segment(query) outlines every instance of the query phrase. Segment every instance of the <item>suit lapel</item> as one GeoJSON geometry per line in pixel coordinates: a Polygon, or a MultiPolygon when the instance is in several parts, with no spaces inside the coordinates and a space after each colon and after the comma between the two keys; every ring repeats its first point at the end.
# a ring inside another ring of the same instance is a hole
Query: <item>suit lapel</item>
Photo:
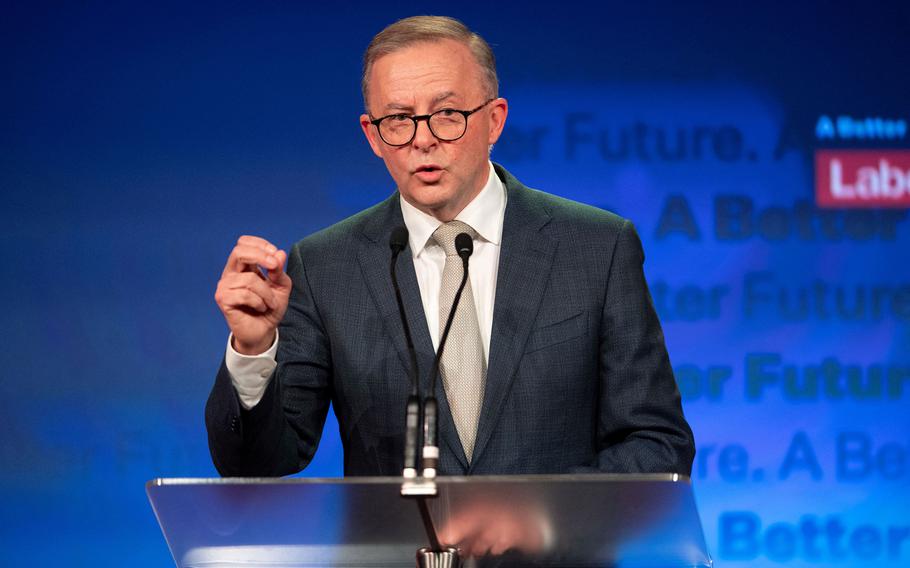
{"type": "MultiPolygon", "coordinates": [[[[397,193],[378,206],[375,214],[368,216],[363,228],[364,239],[358,250],[358,260],[366,283],[386,328],[405,369],[410,369],[410,361],[403,327],[401,323],[390,272],[391,253],[388,242],[392,229],[403,224],[397,193]]],[[[410,249],[406,249],[398,257],[396,271],[405,310],[418,358],[418,378],[427,372],[427,367],[423,364],[426,354],[431,354],[433,349],[422,307],[422,303],[410,249]]]]}
{"type": "MultiPolygon", "coordinates": [[[[397,193],[378,206],[374,214],[368,216],[363,228],[364,240],[359,248],[358,258],[365,280],[382,319],[405,369],[409,369],[410,361],[403,327],[401,323],[389,269],[390,253],[388,241],[393,228],[404,224],[397,193]]],[[[399,255],[397,262],[397,277],[418,360],[418,373],[424,397],[430,387],[430,372],[435,354],[425,316],[411,251],[409,247],[399,255]]],[[[441,443],[445,443],[462,467],[467,470],[467,460],[454,424],[441,380],[437,380],[436,395],[439,404],[438,435],[441,443]]],[[[407,380],[407,375],[403,375],[402,380],[407,380]]]]}
{"type": "Polygon", "coordinates": [[[475,446],[473,463],[477,463],[494,429],[521,359],[526,341],[533,326],[546,286],[557,242],[540,232],[550,219],[550,215],[536,200],[534,194],[504,170],[497,166],[497,172],[504,181],[507,189],[508,199],[505,215],[494,306],[494,311],[489,360],[484,398],[475,446]]]}

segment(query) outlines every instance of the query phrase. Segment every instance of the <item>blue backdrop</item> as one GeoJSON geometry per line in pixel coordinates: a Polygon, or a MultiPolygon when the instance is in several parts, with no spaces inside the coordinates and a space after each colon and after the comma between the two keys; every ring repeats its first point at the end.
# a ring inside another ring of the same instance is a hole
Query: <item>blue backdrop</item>
{"type": "MultiPolygon", "coordinates": [[[[511,103],[510,121],[493,157],[530,186],[616,211],[636,222],[647,252],[646,269],[698,447],[693,479],[711,553],[724,566],[903,566],[910,563],[910,254],[910,218],[906,209],[820,210],[815,205],[814,152],[819,148],[908,150],[910,15],[906,2],[762,4],[649,2],[543,6],[505,0],[477,8],[429,9],[425,4],[367,5],[268,3],[21,3],[3,8],[0,167],[2,241],[0,431],[0,535],[5,565],[167,566],[171,560],[143,491],[149,478],[213,476],[203,425],[203,405],[225,346],[227,330],[212,298],[226,256],[238,234],[259,234],[284,247],[387,196],[393,188],[382,163],[371,154],[358,127],[360,55],[374,33],[401,16],[440,10],[460,18],[494,44],[503,94],[511,103]],[[870,117],[893,127],[859,136],[847,127],[870,117]]],[[[331,420],[308,476],[341,475],[341,458],[336,425],[331,420]]]]}

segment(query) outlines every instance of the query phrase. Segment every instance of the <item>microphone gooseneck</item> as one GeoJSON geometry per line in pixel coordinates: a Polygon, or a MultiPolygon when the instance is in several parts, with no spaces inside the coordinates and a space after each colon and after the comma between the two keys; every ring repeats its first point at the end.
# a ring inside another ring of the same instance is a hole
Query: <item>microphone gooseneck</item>
{"type": "Polygon", "coordinates": [[[422,468],[424,477],[435,477],[438,461],[437,431],[438,427],[437,413],[438,405],[435,396],[436,383],[440,370],[440,363],[446,341],[456,313],[461,297],[469,276],[469,259],[473,251],[473,240],[467,233],[459,233],[455,239],[456,250],[463,263],[463,272],[461,281],[454,297],[438,347],[431,373],[431,386],[424,405],[423,439],[424,437],[422,468]]]}
{"type": "Polygon", "coordinates": [[[439,373],[439,366],[441,358],[448,335],[453,322],[462,293],[465,287],[469,276],[468,267],[469,258],[473,252],[473,241],[469,235],[465,233],[460,233],[455,239],[456,251],[461,258],[463,263],[463,271],[462,278],[452,303],[443,332],[440,338],[439,345],[434,362],[432,373],[431,394],[435,393],[435,388],[437,377],[439,373]]]}
{"type": "Polygon", "coordinates": [[[417,448],[419,444],[418,435],[419,434],[421,401],[418,375],[417,358],[398,283],[396,271],[397,257],[406,248],[408,241],[408,231],[404,226],[398,226],[391,232],[389,243],[391,251],[390,273],[400,317],[404,332],[410,361],[409,376],[411,387],[411,392],[408,398],[406,408],[406,422],[404,466],[403,475],[406,479],[416,477],[419,465],[417,448]]]}

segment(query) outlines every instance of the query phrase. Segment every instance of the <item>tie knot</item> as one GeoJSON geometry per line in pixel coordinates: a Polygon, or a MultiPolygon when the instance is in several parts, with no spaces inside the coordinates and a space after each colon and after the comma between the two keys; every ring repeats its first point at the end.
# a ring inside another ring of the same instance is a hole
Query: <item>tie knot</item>
{"type": "Polygon", "coordinates": [[[473,240],[476,236],[476,231],[464,222],[455,220],[441,225],[434,231],[432,237],[438,245],[442,247],[445,252],[446,256],[457,256],[455,241],[456,236],[461,233],[467,233],[473,240]]]}

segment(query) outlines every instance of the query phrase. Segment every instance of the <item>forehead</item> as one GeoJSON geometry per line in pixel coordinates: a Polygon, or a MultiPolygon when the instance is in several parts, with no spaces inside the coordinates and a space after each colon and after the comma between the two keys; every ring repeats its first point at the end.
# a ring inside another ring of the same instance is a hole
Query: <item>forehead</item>
{"type": "Polygon", "coordinates": [[[450,93],[450,99],[465,99],[475,97],[482,91],[482,70],[467,46],[453,40],[441,40],[432,42],[419,42],[381,57],[374,62],[370,74],[370,105],[375,108],[390,105],[418,105],[437,98],[442,94],[450,93]]]}

